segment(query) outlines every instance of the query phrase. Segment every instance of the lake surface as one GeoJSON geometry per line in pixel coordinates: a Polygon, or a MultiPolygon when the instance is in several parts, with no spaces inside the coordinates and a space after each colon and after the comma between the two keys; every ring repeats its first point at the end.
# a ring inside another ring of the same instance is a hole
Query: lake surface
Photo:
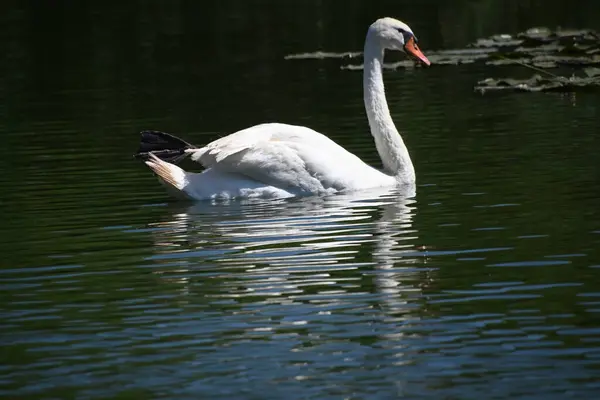
{"type": "Polygon", "coordinates": [[[481,36],[516,32],[538,25],[598,29],[599,3],[492,1],[433,1],[330,2],[208,1],[120,5],[36,3],[2,7],[0,98],[1,163],[0,288],[0,396],[11,399],[68,398],[376,399],[405,398],[458,399],[536,399],[593,398],[600,393],[600,154],[599,93],[478,95],[472,85],[488,76],[530,76],[526,68],[437,67],[385,72],[386,87],[393,116],[410,149],[419,182],[415,192],[369,192],[324,198],[197,204],[172,201],[145,166],[132,158],[142,129],[161,129],[200,144],[256,123],[275,121],[306,125],[325,133],[373,165],[380,165],[363,111],[361,72],[340,69],[348,60],[283,60],[287,54],[316,51],[360,51],[367,25],[381,15],[394,15],[408,22],[419,36],[422,51],[463,46],[481,36]]]}

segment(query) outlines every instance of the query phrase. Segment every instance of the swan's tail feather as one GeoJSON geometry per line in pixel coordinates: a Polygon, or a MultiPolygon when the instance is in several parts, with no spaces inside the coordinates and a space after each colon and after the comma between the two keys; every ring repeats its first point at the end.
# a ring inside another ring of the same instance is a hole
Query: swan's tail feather
{"type": "Polygon", "coordinates": [[[196,147],[177,137],[164,132],[156,131],[142,131],[138,151],[134,157],[146,160],[150,159],[150,154],[152,154],[161,160],[176,164],[177,163],[185,158],[189,154],[185,151],[196,147]]]}
{"type": "Polygon", "coordinates": [[[181,193],[181,194],[185,194],[184,189],[188,182],[187,181],[186,172],[177,166],[164,161],[159,158],[152,153],[149,153],[148,158],[145,162],[150,168],[168,188],[181,193]]]}

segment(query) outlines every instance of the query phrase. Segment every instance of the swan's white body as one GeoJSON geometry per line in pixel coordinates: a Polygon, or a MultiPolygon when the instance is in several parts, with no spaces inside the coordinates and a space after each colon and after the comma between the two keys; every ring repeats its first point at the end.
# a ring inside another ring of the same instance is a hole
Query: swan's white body
{"type": "Polygon", "coordinates": [[[408,151],[391,118],[385,96],[382,72],[384,48],[402,49],[404,45],[404,34],[411,36],[412,32],[408,26],[401,22],[390,18],[384,18],[373,23],[369,29],[365,43],[364,63],[364,100],[371,131],[384,167],[383,171],[374,169],[324,135],[305,127],[274,123],[257,125],[237,132],[212,142],[203,147],[186,150],[194,161],[201,163],[205,169],[202,173],[187,172],[175,165],[161,160],[152,154],[146,162],[174,196],[196,199],[267,197],[287,197],[301,195],[328,194],[415,183],[415,172],[408,151]]]}

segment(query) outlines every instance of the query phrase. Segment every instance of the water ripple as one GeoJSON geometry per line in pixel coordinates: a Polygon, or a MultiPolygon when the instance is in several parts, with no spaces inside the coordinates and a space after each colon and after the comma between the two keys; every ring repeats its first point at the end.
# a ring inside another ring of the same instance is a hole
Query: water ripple
{"type": "MultiPolygon", "coordinates": [[[[131,158],[140,129],[167,129],[200,146],[238,128],[273,119],[315,127],[374,167],[381,164],[365,119],[360,73],[339,69],[348,59],[281,61],[282,55],[323,47],[353,49],[357,38],[347,32],[364,32],[364,18],[340,18],[333,2],[299,2],[292,7],[277,1],[265,13],[237,0],[224,6],[202,2],[133,8],[96,2],[85,7],[34,7],[30,1],[0,14],[6,52],[0,84],[3,169],[0,205],[3,262],[0,271],[0,347],[0,398],[29,398],[392,399],[596,398],[600,388],[597,377],[600,364],[600,251],[597,160],[598,93],[473,96],[474,77],[490,73],[488,67],[467,66],[384,71],[389,108],[411,152],[419,183],[415,191],[388,191],[320,198],[192,204],[172,202],[144,165],[131,158]],[[210,9],[224,23],[198,26],[188,21],[210,9]],[[65,29],[48,30],[44,21],[70,20],[65,29]],[[275,31],[287,32],[297,39],[269,40],[275,31]],[[218,40],[226,30],[234,40],[218,40]]],[[[410,12],[425,48],[467,40],[460,18],[473,16],[471,3],[433,1],[424,6],[437,12],[410,12]]],[[[555,17],[592,22],[598,20],[588,1],[566,13],[543,2],[523,2],[533,18],[557,9],[555,17]]],[[[483,21],[481,26],[516,29],[511,18],[483,21]]],[[[495,17],[505,2],[494,0],[477,9],[495,17]]],[[[302,57],[351,57],[355,54],[302,54],[302,57]]],[[[347,7],[359,17],[363,7],[347,7]]]]}

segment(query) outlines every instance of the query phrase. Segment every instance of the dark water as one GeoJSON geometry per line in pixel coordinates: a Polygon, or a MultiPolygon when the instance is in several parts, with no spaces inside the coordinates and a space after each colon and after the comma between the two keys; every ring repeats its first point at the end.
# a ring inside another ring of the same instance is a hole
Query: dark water
{"type": "Polygon", "coordinates": [[[0,346],[0,396],[7,398],[213,398],[368,399],[592,398],[600,392],[600,141],[598,93],[477,95],[471,90],[478,78],[531,74],[522,68],[444,67],[385,73],[391,111],[411,150],[419,182],[416,193],[376,193],[280,201],[185,204],[171,201],[145,167],[131,158],[140,129],[155,128],[177,133],[198,145],[257,122],[278,121],[307,125],[326,133],[373,164],[379,163],[363,113],[360,72],[340,70],[341,60],[284,61],[285,54],[319,50],[341,51],[360,50],[367,25],[379,15],[392,15],[407,21],[419,35],[422,50],[462,46],[478,37],[543,25],[598,29],[598,3],[590,1],[437,1],[326,2],[256,1],[137,3],[115,7],[99,2],[35,2],[1,6],[0,145],[1,183],[0,346]]]}

